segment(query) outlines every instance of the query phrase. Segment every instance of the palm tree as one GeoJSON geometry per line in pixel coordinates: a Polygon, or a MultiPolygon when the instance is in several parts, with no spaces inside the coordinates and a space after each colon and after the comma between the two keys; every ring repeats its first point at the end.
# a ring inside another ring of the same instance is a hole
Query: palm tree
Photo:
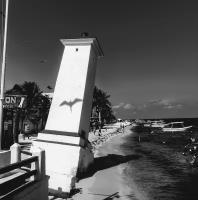
{"type": "Polygon", "coordinates": [[[100,89],[98,89],[95,85],[93,96],[92,111],[95,110],[101,117],[101,121],[103,124],[105,120],[108,124],[111,120],[115,119],[115,116],[113,115],[111,102],[109,101],[110,95],[109,95],[105,92],[100,89]]]}
{"type": "Polygon", "coordinates": [[[49,97],[41,95],[40,98],[41,106],[39,107],[40,109],[40,116],[42,120],[41,123],[42,121],[41,129],[44,129],[47,119],[51,103],[50,99],[49,98],[49,97]]]}
{"type": "Polygon", "coordinates": [[[50,105],[50,101],[48,97],[42,95],[43,92],[35,82],[29,82],[25,81],[23,84],[19,85],[20,84],[15,84],[13,88],[7,91],[6,94],[25,95],[26,97],[26,106],[21,116],[22,120],[22,123],[25,118],[26,118],[31,121],[34,125],[37,125],[40,120],[42,120],[42,129],[44,126],[44,122],[46,121],[50,105]]]}

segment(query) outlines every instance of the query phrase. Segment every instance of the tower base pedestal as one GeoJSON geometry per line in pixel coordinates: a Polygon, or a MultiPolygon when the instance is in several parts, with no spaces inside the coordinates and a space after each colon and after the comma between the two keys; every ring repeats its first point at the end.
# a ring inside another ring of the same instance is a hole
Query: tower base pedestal
{"type": "Polygon", "coordinates": [[[87,146],[83,147],[79,146],[80,142],[80,137],[75,137],[60,135],[56,135],[43,133],[39,133],[38,138],[33,141],[33,148],[37,147],[41,148],[45,150],[46,160],[46,175],[50,176],[49,183],[49,189],[54,192],[61,193],[69,193],[71,189],[75,188],[75,184],[77,179],[77,173],[83,174],[87,172],[89,168],[93,163],[94,158],[92,153],[87,146]]]}

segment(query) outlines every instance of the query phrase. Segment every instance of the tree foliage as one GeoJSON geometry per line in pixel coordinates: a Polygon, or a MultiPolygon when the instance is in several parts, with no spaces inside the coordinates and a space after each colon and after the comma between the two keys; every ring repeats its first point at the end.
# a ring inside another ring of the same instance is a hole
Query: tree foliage
{"type": "Polygon", "coordinates": [[[28,82],[26,81],[22,84],[15,84],[13,88],[7,91],[6,94],[23,95],[27,96],[26,97],[26,106],[24,115],[31,121],[34,123],[35,123],[41,119],[43,120],[41,121],[46,121],[49,110],[50,104],[50,99],[42,94],[43,92],[35,82],[28,82]]]}
{"type": "MultiPolygon", "coordinates": [[[[26,95],[27,99],[26,103],[26,107],[21,117],[29,119],[32,123],[36,123],[40,120],[42,119],[42,127],[44,128],[45,123],[48,115],[51,102],[50,99],[42,94],[43,92],[35,82],[28,82],[26,81],[22,84],[15,84],[12,89],[8,90],[7,90],[6,94],[22,95],[26,95]]],[[[109,99],[111,97],[107,93],[100,89],[95,86],[93,96],[92,109],[92,113],[93,113],[98,117],[99,111],[100,113],[102,122],[104,123],[104,122],[108,123],[115,119],[115,116],[113,115],[111,103],[109,99]]]]}
{"type": "Polygon", "coordinates": [[[115,119],[115,116],[113,115],[112,106],[110,100],[109,101],[110,95],[95,86],[93,96],[92,110],[95,110],[96,114],[97,115],[100,111],[101,117],[102,122],[106,121],[108,123],[115,119]]]}

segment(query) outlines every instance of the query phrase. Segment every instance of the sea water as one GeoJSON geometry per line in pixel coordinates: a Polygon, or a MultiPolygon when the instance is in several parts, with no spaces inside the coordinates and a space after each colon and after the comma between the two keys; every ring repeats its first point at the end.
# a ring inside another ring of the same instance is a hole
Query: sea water
{"type": "MultiPolygon", "coordinates": [[[[171,135],[167,135],[164,137],[158,137],[158,135],[151,136],[151,133],[145,132],[144,131],[138,132],[131,130],[131,133],[122,138],[124,139],[122,145],[121,143],[120,150],[126,155],[137,155],[135,159],[130,160],[127,164],[123,166],[122,172],[124,177],[125,183],[127,187],[131,188],[131,194],[128,195],[129,198],[135,200],[135,199],[142,200],[198,200],[198,167],[191,167],[182,153],[183,149],[185,145],[188,141],[188,137],[192,134],[195,136],[198,136],[197,129],[192,133],[184,133],[181,137],[172,137],[171,135]]],[[[198,119],[183,119],[186,125],[190,125],[197,126],[198,119]]],[[[182,121],[177,119],[167,119],[166,122],[175,121],[182,121]]]]}

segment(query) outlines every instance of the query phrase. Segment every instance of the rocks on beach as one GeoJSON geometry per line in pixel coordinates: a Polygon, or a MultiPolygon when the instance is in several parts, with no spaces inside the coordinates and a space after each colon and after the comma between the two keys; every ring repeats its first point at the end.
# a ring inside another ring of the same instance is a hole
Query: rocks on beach
{"type": "Polygon", "coordinates": [[[97,153],[97,150],[100,146],[106,142],[111,138],[114,136],[119,135],[117,134],[124,133],[122,132],[124,131],[119,128],[112,125],[107,125],[109,126],[105,126],[103,129],[102,128],[100,133],[99,130],[95,131],[95,134],[94,132],[90,132],[89,135],[89,139],[88,137],[90,144],[91,142],[92,150],[92,151],[94,154],[95,157],[97,153]]]}

